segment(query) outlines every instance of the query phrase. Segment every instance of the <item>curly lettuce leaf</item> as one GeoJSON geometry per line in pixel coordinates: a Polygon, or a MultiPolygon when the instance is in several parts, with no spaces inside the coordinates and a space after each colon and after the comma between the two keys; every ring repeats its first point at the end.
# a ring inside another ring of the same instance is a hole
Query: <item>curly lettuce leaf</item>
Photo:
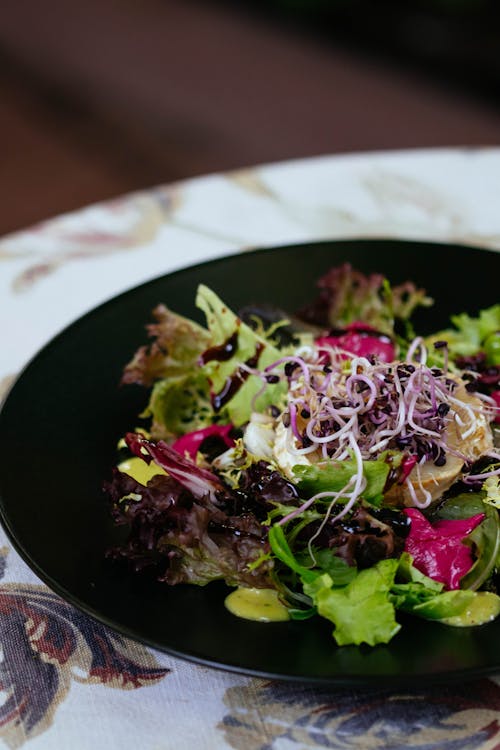
{"type": "Polygon", "coordinates": [[[444,591],[444,585],[425,575],[414,566],[412,556],[405,552],[398,558],[385,559],[370,567],[362,570],[347,566],[337,559],[331,550],[314,551],[314,563],[303,554],[293,552],[282,527],[274,524],[269,531],[269,541],[273,555],[299,578],[304,594],[309,598],[312,608],[292,613],[293,619],[304,619],[311,616],[311,609],[334,624],[333,637],[339,646],[388,643],[401,628],[396,619],[396,612],[400,610],[422,618],[457,626],[469,626],[491,621],[500,613],[500,597],[488,592],[478,592],[467,590],[444,591]]]}
{"type": "MultiPolygon", "coordinates": [[[[333,636],[338,645],[352,645],[387,643],[399,630],[401,626],[395,621],[395,609],[390,599],[390,592],[398,567],[398,561],[394,559],[383,560],[370,568],[359,572],[355,569],[346,577],[344,564],[329,565],[329,573],[322,567],[310,568],[300,563],[292,551],[281,526],[275,525],[269,529],[269,540],[273,555],[298,575],[302,583],[304,593],[309,597],[318,614],[331,621],[335,626],[333,636]]],[[[330,551],[330,557],[334,557],[330,551]]]]}
{"type": "Polygon", "coordinates": [[[397,560],[387,559],[379,562],[373,567],[360,571],[354,579],[344,587],[335,588],[329,574],[325,573],[321,575],[313,582],[304,584],[304,592],[311,597],[319,614],[332,622],[335,626],[333,635],[338,645],[358,645],[365,643],[372,646],[389,642],[402,627],[395,619],[395,609],[390,599],[390,592],[398,566],[397,560]]]}
{"type": "Polygon", "coordinates": [[[201,477],[197,487],[188,487],[172,476],[156,475],[144,486],[125,473],[115,470],[112,480],[105,485],[115,523],[128,531],[127,539],[107,553],[110,558],[127,561],[135,570],[150,570],[155,572],[158,579],[170,585],[185,583],[203,586],[215,580],[224,580],[229,586],[268,587],[272,585],[270,577],[273,561],[261,560],[266,542],[264,529],[251,513],[238,516],[228,515],[223,509],[215,507],[203,494],[202,482],[210,486],[210,480],[201,477]],[[261,561],[258,566],[253,565],[257,559],[261,561]]]}
{"type": "Polygon", "coordinates": [[[396,320],[408,321],[417,306],[430,306],[434,301],[426,295],[425,290],[417,288],[411,281],[392,287],[382,274],[374,273],[367,275],[353,268],[348,262],[328,271],[318,282],[319,294],[316,300],[298,312],[298,316],[307,322],[331,328],[342,328],[351,323],[358,321],[367,321],[374,329],[393,336],[396,320]]]}
{"type": "Polygon", "coordinates": [[[222,410],[227,419],[237,427],[249,421],[252,411],[262,411],[269,405],[278,403],[281,397],[286,392],[286,385],[283,381],[276,384],[265,384],[260,377],[249,374],[239,366],[244,364],[261,370],[283,357],[283,350],[278,349],[270,340],[241,321],[213,291],[204,285],[199,285],[195,304],[204,312],[211,337],[211,346],[221,346],[237,333],[236,344],[231,356],[227,360],[210,359],[201,367],[211,384],[212,391],[216,394],[220,394],[234,378],[241,378],[241,383],[235,393],[224,405],[222,410]]]}
{"type": "Polygon", "coordinates": [[[125,368],[122,377],[122,383],[138,383],[152,388],[149,404],[141,416],[152,418],[151,434],[158,438],[169,438],[206,427],[216,419],[239,426],[248,421],[252,411],[263,411],[269,404],[277,403],[286,390],[285,383],[267,384],[260,377],[248,374],[247,367],[263,369],[284,354],[273,342],[274,328],[267,332],[261,327],[255,331],[247,325],[208,287],[200,285],[197,292],[196,303],[206,316],[207,328],[171,311],[163,305],[157,306],[153,312],[156,322],[147,327],[149,335],[155,339],[151,345],[140,347],[125,368]],[[233,338],[237,341],[231,356],[223,360],[207,355],[212,350],[233,338]],[[237,386],[219,408],[214,398],[233,381],[237,386]]]}
{"type": "Polygon", "coordinates": [[[461,356],[466,357],[471,356],[479,352],[483,343],[487,337],[500,330],[500,303],[480,311],[478,317],[470,316],[465,313],[451,316],[450,320],[454,327],[442,330],[426,338],[427,345],[432,346],[435,341],[447,341],[449,353],[453,356],[461,356]]]}
{"type": "Polygon", "coordinates": [[[148,335],[154,340],[150,346],[141,346],[136,352],[133,358],[125,367],[122,378],[123,383],[134,383],[150,386],[162,378],[182,376],[195,367],[200,355],[210,344],[211,338],[209,332],[197,323],[178,314],[173,312],[163,305],[159,305],[152,311],[156,322],[147,326],[148,335]]]}
{"type": "Polygon", "coordinates": [[[210,400],[210,392],[209,385],[203,373],[195,369],[187,373],[160,379],[153,387],[148,406],[141,416],[145,418],[152,417],[150,432],[154,438],[170,438],[204,428],[213,423],[213,412],[210,400]]]}
{"type": "Polygon", "coordinates": [[[483,488],[486,493],[485,497],[483,498],[483,502],[499,510],[500,510],[500,478],[497,476],[492,476],[487,478],[483,484],[483,488]]]}

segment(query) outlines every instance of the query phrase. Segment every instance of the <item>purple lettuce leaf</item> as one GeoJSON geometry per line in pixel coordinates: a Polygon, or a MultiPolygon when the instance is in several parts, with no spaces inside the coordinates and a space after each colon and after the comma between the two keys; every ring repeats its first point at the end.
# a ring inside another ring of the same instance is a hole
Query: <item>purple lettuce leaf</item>
{"type": "Polygon", "coordinates": [[[170,584],[191,583],[202,585],[220,578],[230,585],[240,585],[264,587],[272,585],[269,574],[273,563],[266,561],[253,570],[250,566],[268,550],[267,531],[250,508],[251,499],[242,493],[232,491],[213,473],[197,466],[160,441],[156,443],[134,433],[128,433],[126,440],[132,452],[147,461],[155,460],[168,474],[156,475],[144,486],[125,473],[115,470],[111,481],[104,485],[115,523],[129,528],[128,540],[124,544],[109,551],[110,558],[127,560],[135,570],[153,569],[158,579],[170,584]]]}
{"type": "Polygon", "coordinates": [[[331,329],[343,329],[350,324],[359,321],[368,321],[373,328],[389,335],[393,335],[395,319],[408,320],[418,305],[429,306],[432,302],[423,289],[419,289],[410,281],[391,288],[382,274],[374,273],[367,275],[355,269],[348,262],[336,267],[332,268],[318,280],[319,293],[316,299],[298,311],[297,316],[308,323],[331,329]]]}

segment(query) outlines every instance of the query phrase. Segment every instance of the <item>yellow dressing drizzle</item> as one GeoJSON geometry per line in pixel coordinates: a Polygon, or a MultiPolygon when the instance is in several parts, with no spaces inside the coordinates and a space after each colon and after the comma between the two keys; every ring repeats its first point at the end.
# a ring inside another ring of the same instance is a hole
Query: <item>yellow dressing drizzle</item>
{"type": "Polygon", "coordinates": [[[482,625],[495,619],[500,613],[500,600],[497,596],[489,592],[477,592],[475,596],[462,614],[441,619],[441,622],[457,627],[468,627],[482,625]]]}
{"type": "Polygon", "coordinates": [[[153,461],[149,465],[142,459],[138,457],[130,457],[120,463],[117,468],[122,472],[127,474],[141,484],[145,486],[147,483],[153,476],[161,474],[165,475],[167,473],[153,461]]]}
{"type": "Polygon", "coordinates": [[[273,622],[290,620],[287,608],[279,601],[278,592],[273,589],[269,589],[247,588],[241,587],[236,589],[227,596],[225,600],[225,606],[231,613],[241,618],[262,622],[273,622]]]}

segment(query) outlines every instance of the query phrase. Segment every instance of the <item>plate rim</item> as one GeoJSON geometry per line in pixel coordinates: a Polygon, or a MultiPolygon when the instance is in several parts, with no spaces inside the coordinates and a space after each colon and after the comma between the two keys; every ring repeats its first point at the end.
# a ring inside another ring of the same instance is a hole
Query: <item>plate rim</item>
{"type": "MultiPolygon", "coordinates": [[[[18,537],[5,510],[2,490],[0,485],[0,522],[13,548],[28,567],[50,590],[73,607],[107,627],[113,632],[165,654],[198,665],[224,672],[252,677],[323,686],[337,687],[346,686],[369,689],[382,683],[388,689],[408,688],[408,683],[416,687],[429,686],[489,676],[499,672],[500,665],[473,667],[437,672],[412,674],[408,679],[401,675],[356,674],[328,676],[307,676],[277,673],[223,662],[163,645],[99,611],[54,579],[32,555],[18,537]]],[[[129,296],[133,296],[143,289],[166,278],[170,278],[228,261],[236,261],[238,258],[302,247],[357,244],[378,245],[422,245],[427,247],[458,248],[467,251],[497,256],[500,264],[500,253],[496,249],[461,242],[413,238],[387,237],[364,237],[357,237],[322,239],[255,247],[249,250],[237,250],[158,274],[123,290],[98,303],[65,325],[36,350],[23,366],[3,396],[0,406],[0,422],[18,383],[28,376],[32,367],[36,367],[39,358],[65,338],[84,321],[99,316],[102,310],[129,296]]]]}

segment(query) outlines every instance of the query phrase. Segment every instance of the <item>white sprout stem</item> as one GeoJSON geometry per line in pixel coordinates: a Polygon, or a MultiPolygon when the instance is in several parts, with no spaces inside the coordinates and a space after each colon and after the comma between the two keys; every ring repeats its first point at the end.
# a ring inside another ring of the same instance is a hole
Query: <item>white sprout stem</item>
{"type": "Polygon", "coordinates": [[[440,437],[439,433],[433,430],[430,430],[419,425],[414,421],[415,404],[420,394],[416,393],[412,395],[410,402],[408,406],[407,415],[407,421],[410,426],[420,434],[424,434],[434,438],[436,437],[440,437]]]}
{"type": "Polygon", "coordinates": [[[378,452],[382,450],[387,446],[390,441],[391,437],[387,437],[380,440],[374,445],[369,448],[368,451],[370,454],[378,452]]]}
{"type": "Polygon", "coordinates": [[[370,410],[374,405],[377,395],[377,390],[375,384],[366,375],[360,374],[352,375],[346,380],[346,390],[347,394],[352,400],[356,400],[360,402],[360,406],[364,412],[370,410]],[[366,384],[370,391],[370,397],[365,404],[363,396],[361,392],[355,393],[353,391],[353,385],[357,382],[362,382],[366,384]]]}
{"type": "Polygon", "coordinates": [[[399,434],[400,434],[406,423],[406,407],[404,399],[404,394],[400,380],[398,375],[395,372],[394,383],[399,397],[397,421],[395,427],[392,429],[385,429],[378,431],[377,436],[378,439],[376,444],[370,447],[369,453],[373,453],[384,448],[388,444],[389,440],[399,434]]]}
{"type": "Polygon", "coordinates": [[[422,509],[426,508],[430,505],[432,498],[431,493],[423,487],[421,480],[418,464],[416,468],[416,473],[417,477],[418,487],[424,496],[424,500],[422,501],[419,500],[416,494],[415,488],[412,482],[409,477],[406,478],[405,483],[408,489],[413,505],[418,508],[422,509]]]}
{"type": "Polygon", "coordinates": [[[482,472],[477,474],[470,474],[465,477],[464,480],[465,483],[468,483],[487,478],[493,476],[500,476],[500,465],[497,469],[489,471],[482,472]]]}
{"type": "Polygon", "coordinates": [[[256,411],[256,404],[259,397],[263,395],[267,388],[267,381],[264,381],[262,385],[259,389],[253,396],[251,400],[251,411],[254,412],[256,411]]]}
{"type": "Polygon", "coordinates": [[[293,363],[300,367],[305,381],[309,386],[310,380],[310,374],[309,367],[305,361],[301,358],[296,356],[287,356],[282,358],[267,366],[264,371],[265,373],[269,373],[279,365],[289,363],[293,363]]]}
{"type": "Polygon", "coordinates": [[[255,375],[259,377],[265,382],[267,383],[265,376],[262,371],[256,368],[249,367],[246,363],[242,362],[238,365],[239,369],[251,375],[255,375]]]}
{"type": "MultiPolygon", "coordinates": [[[[448,400],[454,405],[464,409],[469,417],[469,422],[470,426],[465,432],[461,433],[462,440],[465,440],[473,434],[476,428],[475,421],[475,414],[473,408],[469,405],[465,403],[460,401],[454,397],[450,395],[448,400]]],[[[461,418],[458,412],[455,411],[454,419],[460,427],[464,427],[466,424],[461,418]]]]}
{"type": "Polygon", "coordinates": [[[418,349],[420,348],[420,354],[419,361],[421,365],[425,364],[427,357],[427,351],[423,343],[422,337],[416,337],[413,341],[408,350],[406,357],[406,362],[412,363],[416,354],[418,349]]]}
{"type": "Polygon", "coordinates": [[[357,420],[357,414],[353,414],[350,420],[343,425],[339,430],[323,437],[315,435],[313,431],[315,425],[317,424],[318,420],[310,420],[306,427],[306,435],[317,444],[329,443],[335,440],[338,441],[345,433],[349,432],[357,420]]]}
{"type": "MultiPolygon", "coordinates": [[[[315,494],[299,507],[295,509],[277,522],[277,525],[283,525],[305,511],[315,502],[319,499],[326,497],[332,498],[331,506],[341,497],[346,496],[346,491],[350,485],[354,482],[354,487],[351,493],[348,494],[349,499],[341,512],[332,519],[333,524],[348,513],[360,496],[366,486],[366,481],[363,471],[363,460],[358,446],[353,436],[349,435],[349,440],[353,453],[356,459],[356,474],[351,477],[349,481],[341,490],[336,492],[330,491],[326,491],[315,494]]],[[[323,522],[323,527],[327,520],[330,510],[323,522]]]]}
{"type": "Polygon", "coordinates": [[[372,369],[372,365],[368,359],[364,357],[359,356],[357,357],[353,357],[351,361],[351,371],[352,375],[356,375],[361,374],[357,371],[360,369],[363,371],[372,369]]]}
{"type": "Polygon", "coordinates": [[[349,440],[356,462],[356,481],[350,499],[339,514],[332,519],[332,524],[339,520],[349,512],[364,490],[366,486],[366,478],[364,477],[363,466],[363,459],[358,444],[352,435],[349,435],[349,440]]]}
{"type": "MultiPolygon", "coordinates": [[[[488,405],[490,405],[493,407],[498,408],[495,399],[488,395],[479,392],[475,392],[475,396],[482,401],[488,405]]],[[[479,410],[479,407],[476,409],[479,410]]]]}
{"type": "Polygon", "coordinates": [[[332,498],[334,503],[340,496],[341,498],[343,490],[338,492],[326,491],[318,493],[312,496],[300,506],[276,522],[277,525],[283,525],[308,509],[316,501],[325,497],[332,498]]]}
{"type": "Polygon", "coordinates": [[[292,454],[297,456],[306,455],[313,452],[317,450],[318,446],[313,444],[313,445],[302,448],[297,448],[295,442],[295,437],[292,430],[290,426],[287,428],[286,439],[286,450],[292,454]]]}
{"type": "Polygon", "coordinates": [[[312,548],[312,544],[316,538],[320,535],[329,519],[331,513],[337,501],[342,497],[343,497],[353,482],[356,477],[352,476],[344,487],[338,492],[334,494],[323,519],[318,529],[308,541],[308,550],[311,557],[315,563],[315,560],[312,548]]]}

